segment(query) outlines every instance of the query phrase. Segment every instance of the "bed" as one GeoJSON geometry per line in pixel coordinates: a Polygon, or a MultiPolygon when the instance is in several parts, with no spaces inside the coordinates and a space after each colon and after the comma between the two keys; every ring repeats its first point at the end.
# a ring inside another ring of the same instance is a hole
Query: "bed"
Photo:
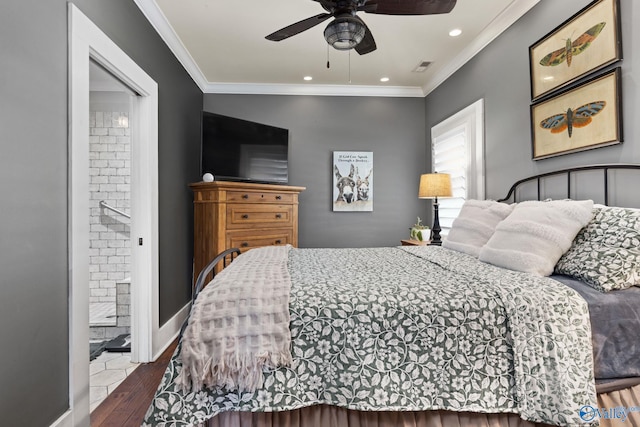
{"type": "Polygon", "coordinates": [[[640,165],[597,165],[545,174],[516,182],[507,196],[512,203],[468,200],[443,246],[394,247],[395,248],[297,249],[277,246],[243,253],[195,297],[188,324],[142,425],[208,425],[211,426],[475,426],[613,425],[612,421],[639,425],[640,410],[640,346],[635,333],[640,322],[640,210],[607,207],[618,200],[637,200],[637,191],[620,184],[640,165]],[[565,194],[552,197],[581,200],[515,201],[547,198],[557,187],[558,175],[567,181],[565,194]],[[583,199],[582,190],[594,191],[593,180],[600,181],[600,195],[589,196],[603,205],[583,199]],[[594,240],[606,243],[606,251],[594,251],[594,240]],[[630,199],[624,199],[622,188],[636,192],[630,199]],[[519,243],[526,256],[514,252],[519,243]]]}

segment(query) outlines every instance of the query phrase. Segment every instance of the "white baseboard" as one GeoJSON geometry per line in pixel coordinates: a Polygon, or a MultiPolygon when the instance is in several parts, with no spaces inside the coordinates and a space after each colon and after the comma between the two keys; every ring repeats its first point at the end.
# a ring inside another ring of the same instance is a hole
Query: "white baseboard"
{"type": "Polygon", "coordinates": [[[52,427],[73,427],[73,415],[71,410],[67,410],[62,416],[49,426],[52,427]]]}
{"type": "MultiPolygon", "coordinates": [[[[190,303],[186,305],[159,329],[156,338],[152,342],[157,343],[157,347],[153,352],[153,360],[155,361],[175,339],[178,335],[181,327],[187,317],[190,307],[190,303]]],[[[75,427],[73,421],[73,411],[69,409],[48,427],[75,427]]]]}
{"type": "Polygon", "coordinates": [[[158,329],[157,334],[153,341],[154,345],[153,353],[153,361],[157,360],[158,358],[175,339],[178,335],[182,326],[188,315],[190,307],[190,303],[188,303],[163,325],[158,329]]]}

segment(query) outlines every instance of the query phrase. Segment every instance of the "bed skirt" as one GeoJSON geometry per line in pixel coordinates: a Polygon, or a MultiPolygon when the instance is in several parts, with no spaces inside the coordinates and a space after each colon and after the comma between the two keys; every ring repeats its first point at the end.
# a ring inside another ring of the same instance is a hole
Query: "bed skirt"
{"type": "MultiPolygon", "coordinates": [[[[547,425],[525,421],[515,414],[496,414],[462,413],[447,411],[401,412],[369,412],[357,411],[326,405],[319,405],[285,412],[263,413],[234,412],[222,413],[208,421],[206,427],[470,427],[547,427],[547,425]]],[[[607,409],[621,407],[627,408],[640,407],[640,385],[621,390],[598,394],[598,407],[607,409]]],[[[640,412],[630,412],[625,422],[618,420],[600,419],[600,427],[640,426],[640,412]]]]}

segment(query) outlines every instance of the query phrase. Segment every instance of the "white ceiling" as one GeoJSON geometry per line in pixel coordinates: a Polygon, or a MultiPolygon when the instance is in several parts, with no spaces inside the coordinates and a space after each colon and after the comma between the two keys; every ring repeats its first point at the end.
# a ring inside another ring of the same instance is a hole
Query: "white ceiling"
{"type": "Polygon", "coordinates": [[[377,43],[377,51],[360,56],[354,50],[347,52],[328,49],[322,33],[329,20],[291,38],[278,42],[267,41],[265,36],[281,28],[324,11],[318,2],[310,0],[245,0],[241,2],[214,0],[134,0],[195,81],[205,93],[247,93],[388,96],[425,96],[540,0],[458,0],[451,14],[416,16],[396,16],[359,13],[371,31],[377,43]],[[424,73],[413,71],[421,61],[433,62],[424,73]],[[455,38],[447,35],[453,28],[461,28],[462,34],[455,38]],[[309,82],[302,80],[306,75],[314,78],[309,82]],[[379,81],[383,76],[390,79],[385,83],[379,81]],[[331,67],[326,68],[328,53],[331,67]]]}

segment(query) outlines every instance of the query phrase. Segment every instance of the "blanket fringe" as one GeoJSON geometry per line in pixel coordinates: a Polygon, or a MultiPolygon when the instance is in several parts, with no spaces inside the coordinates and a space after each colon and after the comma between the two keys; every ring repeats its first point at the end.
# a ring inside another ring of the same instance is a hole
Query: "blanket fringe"
{"type": "Polygon", "coordinates": [[[215,363],[210,357],[201,367],[199,363],[193,364],[191,369],[183,369],[175,380],[177,385],[181,387],[183,392],[194,392],[200,390],[205,386],[210,387],[223,386],[230,390],[253,392],[262,387],[264,380],[263,368],[269,368],[273,369],[284,366],[291,366],[292,358],[290,351],[284,350],[278,353],[264,354],[255,356],[231,354],[227,355],[215,363]]]}

